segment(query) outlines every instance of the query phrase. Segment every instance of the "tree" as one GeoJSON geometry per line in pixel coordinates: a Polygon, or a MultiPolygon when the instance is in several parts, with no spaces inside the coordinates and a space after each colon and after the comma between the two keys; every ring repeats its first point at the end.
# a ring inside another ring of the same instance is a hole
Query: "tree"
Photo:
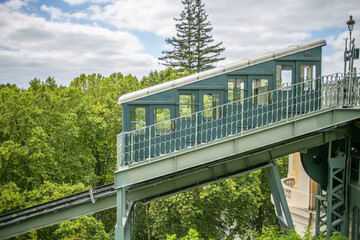
{"type": "MultiPolygon", "coordinates": [[[[20,89],[14,85],[0,85],[0,215],[12,211],[44,202],[87,189],[93,186],[113,182],[114,172],[116,168],[116,134],[121,132],[121,119],[122,111],[121,106],[117,104],[117,98],[121,95],[141,88],[138,79],[130,75],[124,76],[120,73],[115,73],[107,77],[98,74],[82,75],[72,81],[69,87],[58,86],[54,78],[48,77],[45,82],[35,78],[31,81],[29,89],[20,89]]],[[[112,239],[116,218],[115,211],[113,209],[76,220],[42,229],[16,238],[20,239],[112,239]]]]}
{"type": "MultiPolygon", "coordinates": [[[[181,238],[185,237],[189,229],[196,229],[200,237],[206,239],[233,239],[237,235],[244,239],[252,231],[261,234],[264,226],[278,226],[278,220],[275,214],[273,205],[270,200],[271,193],[266,174],[264,170],[260,170],[221,181],[217,183],[198,188],[150,203],[149,206],[136,205],[134,239],[148,239],[148,233],[150,233],[152,239],[160,239],[165,240],[167,235],[172,236],[176,234],[177,238],[181,238]],[[147,206],[149,209],[148,213],[146,210],[147,206]]],[[[282,157],[276,160],[282,177],[286,176],[288,157],[282,157]]]]}
{"type": "Polygon", "coordinates": [[[195,0],[196,12],[195,23],[196,29],[195,42],[196,50],[195,48],[196,66],[197,72],[215,67],[213,65],[213,63],[226,59],[224,58],[219,58],[220,54],[225,50],[225,47],[222,47],[222,42],[213,45],[209,45],[215,41],[210,33],[212,29],[210,21],[207,21],[208,15],[204,8],[205,4],[202,4],[201,0],[195,0]]]}
{"type": "Polygon", "coordinates": [[[226,49],[222,46],[222,42],[212,45],[211,45],[214,41],[213,36],[209,34],[212,30],[211,24],[208,20],[208,15],[204,9],[204,4],[202,4],[201,0],[181,0],[184,7],[179,19],[175,18],[173,19],[178,22],[176,25],[177,32],[176,37],[168,38],[166,39],[166,43],[170,44],[173,48],[172,50],[168,50],[161,52],[166,55],[159,58],[163,65],[175,68],[181,71],[187,70],[190,72],[198,72],[215,67],[213,63],[226,59],[218,56],[226,49]]]}
{"type": "Polygon", "coordinates": [[[141,88],[144,88],[152,86],[176,79],[187,76],[190,74],[188,71],[179,72],[169,67],[169,68],[159,72],[155,71],[151,72],[150,73],[148,76],[144,76],[141,81],[140,84],[141,84],[141,88]]]}

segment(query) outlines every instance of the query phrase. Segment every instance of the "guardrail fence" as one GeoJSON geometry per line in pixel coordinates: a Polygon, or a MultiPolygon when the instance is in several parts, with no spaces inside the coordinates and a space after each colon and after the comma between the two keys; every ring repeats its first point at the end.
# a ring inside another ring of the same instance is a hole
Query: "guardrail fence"
{"type": "Polygon", "coordinates": [[[268,125],[273,124],[324,109],[333,108],[353,107],[360,105],[360,75],[355,76],[351,76],[340,74],[332,74],[289,86],[285,86],[275,90],[260,94],[205,110],[194,113],[187,116],[176,118],[129,132],[124,132],[118,135],[118,169],[122,166],[144,161],[148,160],[173,152],[193,147],[225,137],[236,134],[242,134],[250,130],[268,125]]]}

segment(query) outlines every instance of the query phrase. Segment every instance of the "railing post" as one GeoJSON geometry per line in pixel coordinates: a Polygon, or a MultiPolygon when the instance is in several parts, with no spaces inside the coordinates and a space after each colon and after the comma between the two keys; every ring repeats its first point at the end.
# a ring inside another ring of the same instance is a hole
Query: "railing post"
{"type": "Polygon", "coordinates": [[[289,110],[289,90],[286,90],[287,94],[285,95],[287,96],[286,99],[286,123],[288,120],[288,116],[289,112],[288,114],[289,110]]]}
{"type": "Polygon", "coordinates": [[[151,157],[151,137],[152,139],[151,132],[151,127],[147,128],[149,129],[149,153],[148,158],[150,161],[151,157]]]}
{"type": "Polygon", "coordinates": [[[240,127],[241,136],[243,133],[243,119],[244,109],[245,101],[244,99],[244,104],[241,105],[241,121],[240,119],[241,123],[241,129],[240,127]]]}
{"type": "Polygon", "coordinates": [[[125,158],[125,134],[118,134],[117,137],[117,169],[118,171],[123,164],[124,164],[125,158]]]}
{"type": "Polygon", "coordinates": [[[195,148],[197,145],[198,139],[198,135],[197,137],[198,133],[198,114],[200,113],[196,113],[195,116],[195,148]]]}
{"type": "Polygon", "coordinates": [[[133,163],[134,159],[134,133],[130,133],[130,163],[133,163]]]}

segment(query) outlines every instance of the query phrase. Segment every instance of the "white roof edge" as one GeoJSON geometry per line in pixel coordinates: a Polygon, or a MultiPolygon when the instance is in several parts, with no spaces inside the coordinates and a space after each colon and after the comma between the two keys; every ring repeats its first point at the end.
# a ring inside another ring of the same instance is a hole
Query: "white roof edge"
{"type": "Polygon", "coordinates": [[[292,54],[312,48],[326,45],[326,41],[323,39],[318,39],[297,45],[293,45],[283,49],[257,57],[247,60],[237,62],[224,66],[213,69],[208,70],[195,74],[163,83],[143,89],[138,90],[133,92],[122,95],[118,100],[118,104],[121,104],[148,96],[168,90],[192,83],[212,77],[222,74],[254,65],[277,58],[292,54]]]}

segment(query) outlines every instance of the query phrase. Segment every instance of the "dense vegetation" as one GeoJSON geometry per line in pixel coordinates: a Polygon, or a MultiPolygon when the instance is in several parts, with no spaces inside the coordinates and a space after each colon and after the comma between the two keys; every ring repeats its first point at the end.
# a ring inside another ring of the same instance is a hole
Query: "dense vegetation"
{"type": "MultiPolygon", "coordinates": [[[[324,236],[319,236],[315,238],[312,234],[310,228],[306,229],[302,236],[294,231],[292,230],[288,231],[284,235],[284,231],[276,227],[264,227],[262,232],[260,234],[256,232],[252,231],[247,231],[242,237],[242,239],[247,240],[324,240],[327,238],[324,236]]],[[[204,240],[206,239],[200,238],[199,234],[195,229],[190,229],[187,235],[181,238],[177,238],[176,234],[167,236],[166,240],[204,240]]],[[[341,233],[333,233],[329,240],[345,240],[348,238],[341,236],[341,233]]],[[[208,240],[213,240],[212,238],[208,240]]]]}
{"type": "MultiPolygon", "coordinates": [[[[48,78],[45,82],[33,78],[28,89],[20,89],[13,85],[0,85],[0,215],[12,211],[54,199],[100,185],[112,182],[116,163],[116,136],[122,129],[121,105],[117,104],[118,97],[123,94],[183,76],[187,74],[168,69],[160,72],[153,72],[139,81],[136,77],[115,73],[107,77],[98,74],[82,75],[74,79],[69,87],[59,86],[53,78],[48,78]]],[[[265,173],[261,170],[163,199],[147,205],[136,204],[136,224],[134,228],[134,239],[166,239],[167,235],[187,236],[189,229],[196,229],[202,238],[223,239],[225,235],[230,240],[237,234],[244,236],[249,230],[261,232],[263,227],[278,224],[270,198],[270,192],[265,173]]],[[[110,210],[81,218],[70,222],[66,222],[44,229],[25,234],[17,239],[112,239],[115,222],[115,210],[110,210]]],[[[286,157],[278,160],[282,175],[286,172],[286,157]]]]}

